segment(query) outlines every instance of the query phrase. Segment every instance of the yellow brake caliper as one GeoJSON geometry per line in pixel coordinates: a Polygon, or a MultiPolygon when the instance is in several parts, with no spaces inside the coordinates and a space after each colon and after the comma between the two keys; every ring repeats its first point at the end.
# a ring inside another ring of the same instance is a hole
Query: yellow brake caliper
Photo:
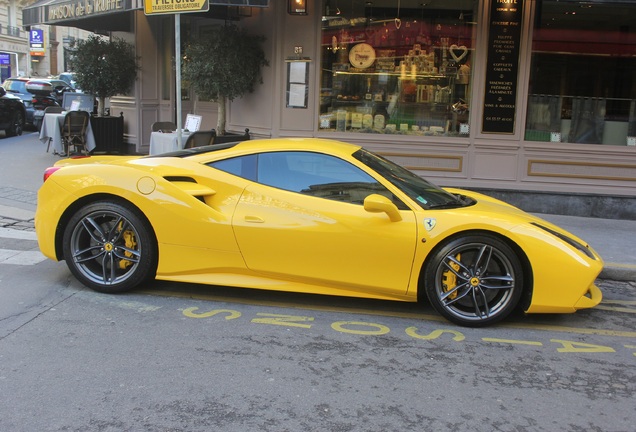
{"type": "MultiPolygon", "coordinates": [[[[131,249],[136,248],[137,244],[134,234],[131,230],[125,230],[122,235],[125,243],[126,248],[131,249]]],[[[131,261],[123,259],[119,261],[119,265],[120,269],[124,270],[131,265],[133,265],[131,261]]],[[[125,250],[124,255],[128,257],[132,257],[134,255],[130,252],[126,251],[125,250]]],[[[123,222],[120,222],[119,230],[121,231],[123,228],[123,222]]]]}
{"type": "MultiPolygon", "coordinates": [[[[455,274],[450,270],[446,270],[443,274],[442,280],[443,288],[445,292],[449,292],[457,286],[457,278],[455,274]]],[[[450,261],[449,265],[454,271],[459,273],[460,267],[457,263],[450,261]]],[[[447,297],[451,300],[455,299],[459,293],[455,292],[447,297]]],[[[461,254],[457,254],[455,258],[457,261],[461,261],[461,254]]]]}

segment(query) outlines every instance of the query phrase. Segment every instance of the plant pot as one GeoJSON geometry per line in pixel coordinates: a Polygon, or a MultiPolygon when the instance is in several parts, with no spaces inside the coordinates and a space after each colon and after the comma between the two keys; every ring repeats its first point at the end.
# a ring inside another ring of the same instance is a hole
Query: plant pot
{"type": "Polygon", "coordinates": [[[225,135],[215,135],[213,143],[216,144],[221,144],[233,142],[243,141],[250,140],[249,130],[250,129],[246,128],[244,134],[227,133],[227,131],[225,135]]]}
{"type": "Polygon", "coordinates": [[[96,147],[93,153],[109,153],[126,154],[126,148],[124,145],[124,122],[123,113],[120,113],[119,117],[114,116],[104,117],[91,117],[91,126],[95,140],[96,147]]]}

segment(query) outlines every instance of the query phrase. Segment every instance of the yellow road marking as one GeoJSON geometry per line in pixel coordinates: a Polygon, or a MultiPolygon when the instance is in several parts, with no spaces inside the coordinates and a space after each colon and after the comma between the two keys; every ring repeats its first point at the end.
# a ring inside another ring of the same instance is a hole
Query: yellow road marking
{"type": "Polygon", "coordinates": [[[224,313],[229,315],[223,317],[227,320],[235,319],[240,317],[241,313],[236,311],[224,309],[220,309],[207,312],[203,313],[195,313],[200,308],[196,307],[192,307],[184,310],[183,313],[186,316],[192,318],[208,318],[218,314],[224,313]]]}
{"type": "Polygon", "coordinates": [[[390,328],[386,326],[379,324],[362,322],[350,321],[339,321],[331,324],[331,327],[335,330],[344,333],[354,334],[361,335],[382,335],[386,334],[390,332],[390,328]],[[353,329],[345,327],[346,326],[366,327],[368,330],[358,329],[353,329]]]}
{"type": "Polygon", "coordinates": [[[606,262],[605,265],[607,267],[616,267],[630,269],[636,269],[636,265],[632,264],[614,263],[610,262],[606,262]]]}
{"type": "Polygon", "coordinates": [[[636,308],[626,307],[620,307],[623,306],[636,306],[636,301],[624,300],[603,300],[600,305],[599,305],[594,308],[598,309],[611,311],[625,313],[636,313],[636,308]],[[617,306],[611,306],[613,305],[619,305],[617,306]]]}
{"type": "Polygon", "coordinates": [[[502,343],[515,344],[529,345],[536,346],[542,346],[544,345],[540,342],[531,341],[515,340],[506,339],[490,338],[482,338],[483,341],[488,342],[502,343]]]}
{"type": "Polygon", "coordinates": [[[426,335],[421,335],[417,333],[417,327],[408,327],[405,331],[407,335],[417,339],[430,340],[436,339],[445,334],[449,334],[453,335],[452,340],[455,341],[461,341],[465,340],[465,336],[461,333],[457,331],[453,330],[445,329],[443,330],[439,329],[435,330],[430,333],[426,335]]]}
{"type": "Polygon", "coordinates": [[[617,352],[612,348],[610,347],[593,344],[579,342],[569,341],[557,339],[551,339],[550,342],[556,343],[560,343],[564,347],[556,349],[559,352],[577,352],[594,353],[598,353],[617,352]]]}
{"type": "MultiPolygon", "coordinates": [[[[251,300],[220,296],[215,296],[211,294],[185,293],[170,291],[140,290],[136,292],[150,295],[222,302],[259,306],[281,307],[328,312],[365,314],[369,315],[422,320],[450,323],[441,316],[420,313],[392,311],[388,312],[358,308],[352,308],[315,305],[311,306],[303,305],[297,303],[265,300],[251,300]]],[[[496,326],[503,328],[534,330],[590,335],[595,335],[630,338],[636,338],[636,331],[624,331],[560,326],[556,325],[516,323],[501,323],[496,326]]]]}
{"type": "Polygon", "coordinates": [[[636,309],[632,308],[627,308],[611,306],[605,306],[603,304],[596,306],[595,309],[612,311],[616,312],[627,313],[636,313],[636,309]]]}
{"type": "Polygon", "coordinates": [[[314,322],[314,317],[310,317],[287,315],[278,314],[262,313],[257,313],[256,315],[263,318],[253,318],[251,322],[255,323],[275,325],[279,325],[288,327],[292,327],[311,328],[311,324],[304,324],[304,322],[310,321],[314,322]]]}
{"type": "Polygon", "coordinates": [[[604,300],[600,303],[603,304],[613,304],[628,305],[632,305],[636,306],[636,301],[622,300],[604,300]]]}

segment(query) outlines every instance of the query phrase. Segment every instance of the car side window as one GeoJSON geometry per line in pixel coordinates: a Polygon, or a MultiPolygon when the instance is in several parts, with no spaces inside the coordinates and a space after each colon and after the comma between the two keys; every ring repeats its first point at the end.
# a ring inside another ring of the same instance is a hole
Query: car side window
{"type": "Polygon", "coordinates": [[[209,166],[234,175],[253,181],[257,181],[256,170],[257,155],[247,155],[218,161],[208,164],[209,166]]]}
{"type": "Polygon", "coordinates": [[[294,152],[280,152],[262,153],[258,155],[257,176],[257,181],[263,184],[286,190],[316,197],[362,205],[364,198],[371,194],[381,194],[392,200],[402,209],[408,208],[387,189],[368,174],[350,163],[336,157],[318,153],[298,151],[294,152]]]}

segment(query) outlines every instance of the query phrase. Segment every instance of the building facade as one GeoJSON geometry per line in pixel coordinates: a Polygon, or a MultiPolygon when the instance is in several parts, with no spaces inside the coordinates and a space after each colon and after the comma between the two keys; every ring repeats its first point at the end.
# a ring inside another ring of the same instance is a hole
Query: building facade
{"type": "MultiPolygon", "coordinates": [[[[210,13],[180,14],[181,42],[204,35],[208,26],[223,25],[228,19],[256,34],[263,34],[269,66],[263,69],[263,84],[254,92],[229,105],[228,130],[249,130],[254,137],[300,136],[329,138],[359,143],[442,185],[494,191],[503,195],[524,191],[525,209],[542,211],[542,205],[578,206],[577,213],[608,217],[636,218],[636,1],[577,0],[315,0],[211,2],[210,13]]],[[[104,2],[98,12],[78,14],[78,3],[88,5],[91,0],[45,0],[26,9],[25,22],[75,26],[94,31],[105,31],[134,43],[143,68],[132,94],[111,99],[112,111],[125,113],[127,143],[140,154],[148,151],[151,124],[158,120],[174,120],[176,113],[174,15],[144,15],[143,5],[130,0],[104,2]]],[[[217,106],[214,102],[201,101],[185,87],[182,92],[182,117],[190,111],[203,116],[203,127],[212,128],[216,124],[217,106]]]]}
{"type": "Polygon", "coordinates": [[[0,0],[0,82],[10,77],[21,76],[46,77],[67,71],[68,49],[73,40],[86,38],[89,32],[72,27],[60,27],[41,24],[26,29],[23,23],[23,9],[28,6],[27,1],[21,0],[0,0]]]}

